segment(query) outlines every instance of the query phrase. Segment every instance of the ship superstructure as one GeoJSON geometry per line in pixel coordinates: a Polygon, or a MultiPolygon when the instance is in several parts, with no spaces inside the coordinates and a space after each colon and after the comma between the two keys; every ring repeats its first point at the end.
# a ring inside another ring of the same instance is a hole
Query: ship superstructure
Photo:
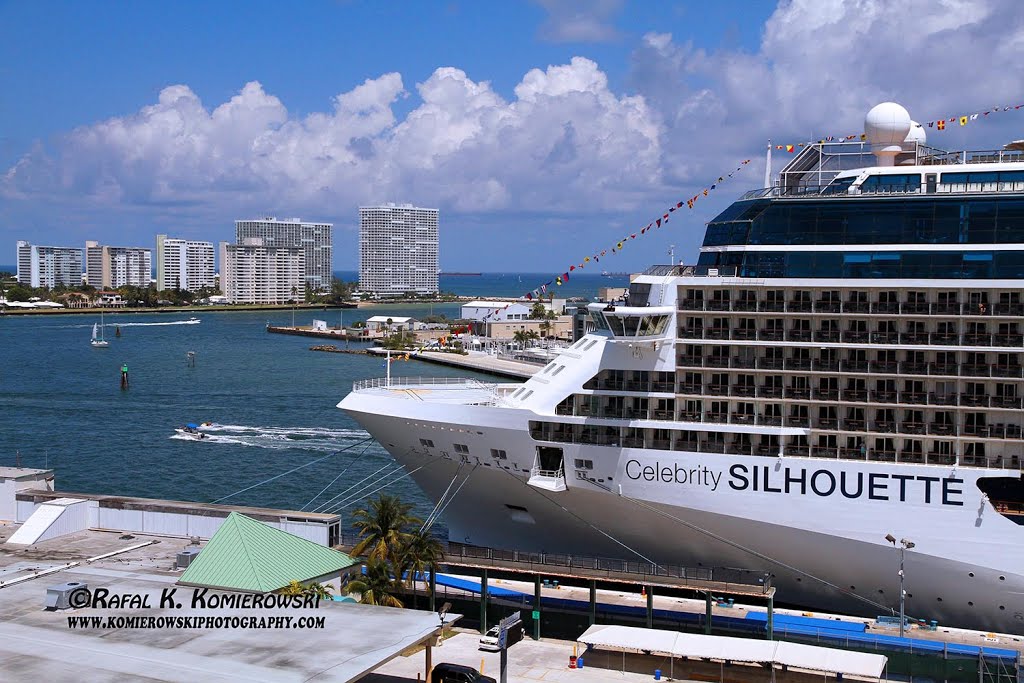
{"type": "Polygon", "coordinates": [[[784,168],[775,187],[748,193],[710,222],[696,266],[656,266],[632,279],[627,300],[589,306],[593,330],[522,385],[373,380],[361,383],[339,404],[367,428],[444,508],[453,541],[497,547],[618,557],[688,565],[761,568],[775,573],[780,600],[872,615],[899,603],[898,558],[885,536],[910,539],[916,546],[906,553],[907,614],[944,623],[1024,633],[1024,487],[1020,462],[1024,444],[1024,154],[1017,151],[948,154],[925,146],[923,133],[896,104],[873,109],[866,122],[867,141],[809,145],[784,168]]]}

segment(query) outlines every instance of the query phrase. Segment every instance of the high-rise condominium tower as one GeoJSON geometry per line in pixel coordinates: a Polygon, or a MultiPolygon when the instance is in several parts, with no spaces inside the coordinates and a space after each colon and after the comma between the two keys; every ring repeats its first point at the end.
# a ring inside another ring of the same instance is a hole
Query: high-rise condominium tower
{"type": "Polygon", "coordinates": [[[359,282],[361,290],[380,296],[395,296],[410,292],[421,294],[436,294],[438,290],[438,210],[390,203],[385,205],[360,208],[360,261],[359,282]]]}
{"type": "Polygon", "coordinates": [[[261,238],[246,238],[242,244],[220,243],[221,290],[231,303],[278,304],[303,300],[306,280],[305,251],[300,247],[282,247],[266,246],[261,238]]]}
{"type": "Polygon", "coordinates": [[[53,288],[59,286],[79,286],[82,281],[82,249],[75,247],[60,247],[33,245],[26,241],[17,241],[17,282],[33,287],[42,287],[53,288]]]}
{"type": "Polygon", "coordinates": [[[150,249],[138,247],[118,247],[102,245],[95,241],[87,241],[85,251],[86,278],[89,285],[98,288],[114,288],[126,285],[145,287],[150,286],[152,275],[152,258],[150,249]]]}
{"type": "Polygon", "coordinates": [[[203,287],[215,287],[214,248],[213,243],[172,238],[159,234],[156,238],[157,268],[157,290],[180,289],[194,292],[203,287]]]}
{"type": "Polygon", "coordinates": [[[241,245],[250,239],[260,239],[264,248],[301,248],[304,253],[304,281],[312,291],[329,291],[332,283],[332,234],[333,224],[304,222],[297,218],[281,219],[274,217],[236,221],[236,243],[241,245]]]}

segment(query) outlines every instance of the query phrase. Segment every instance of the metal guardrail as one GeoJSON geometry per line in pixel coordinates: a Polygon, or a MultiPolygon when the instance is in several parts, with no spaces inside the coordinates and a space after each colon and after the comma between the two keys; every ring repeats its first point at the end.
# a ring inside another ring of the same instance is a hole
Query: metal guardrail
{"type": "MultiPolygon", "coordinates": [[[[733,568],[695,567],[667,564],[657,564],[613,558],[551,553],[537,553],[491,548],[441,541],[444,558],[440,564],[491,564],[495,567],[533,571],[539,573],[580,572],[580,578],[606,578],[610,580],[631,580],[640,583],[647,581],[717,584],[714,588],[728,593],[728,586],[748,594],[768,594],[772,589],[772,573],[733,568]]],[[[357,536],[342,534],[339,545],[345,548],[354,548],[361,539],[357,536]]]]}
{"type": "Polygon", "coordinates": [[[371,388],[390,387],[405,387],[423,385],[439,385],[460,386],[468,388],[495,389],[498,384],[482,382],[476,379],[455,377],[413,377],[401,376],[401,377],[365,379],[353,382],[353,391],[371,388]]]}
{"type": "Polygon", "coordinates": [[[778,186],[751,190],[744,193],[740,199],[744,200],[764,198],[818,198],[825,197],[848,198],[902,195],[918,195],[922,196],[939,195],[981,194],[1002,193],[1024,193],[1024,181],[1008,182],[960,183],[938,183],[933,190],[927,193],[921,184],[881,186],[873,188],[858,188],[857,192],[851,194],[832,185],[802,185],[785,188],[778,186]]]}

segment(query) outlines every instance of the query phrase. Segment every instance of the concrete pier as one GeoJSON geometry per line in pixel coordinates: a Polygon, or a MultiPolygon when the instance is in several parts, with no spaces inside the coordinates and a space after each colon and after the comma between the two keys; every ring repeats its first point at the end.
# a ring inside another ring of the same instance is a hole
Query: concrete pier
{"type": "MultiPolygon", "coordinates": [[[[527,379],[541,370],[543,366],[530,363],[500,359],[485,353],[471,352],[467,355],[430,351],[409,352],[411,360],[417,360],[486,373],[498,376],[516,379],[527,379]]],[[[368,350],[373,355],[386,356],[386,350],[379,348],[373,348],[368,350]]],[[[392,355],[396,356],[407,352],[392,351],[392,355]]]]}

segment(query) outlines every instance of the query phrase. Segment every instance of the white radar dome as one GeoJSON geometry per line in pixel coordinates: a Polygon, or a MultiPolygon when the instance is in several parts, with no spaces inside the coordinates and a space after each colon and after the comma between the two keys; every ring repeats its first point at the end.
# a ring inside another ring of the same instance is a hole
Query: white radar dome
{"type": "Polygon", "coordinates": [[[911,121],[911,128],[904,141],[904,143],[917,143],[921,145],[925,144],[927,139],[925,130],[921,124],[915,121],[911,121]]]}
{"type": "Polygon", "coordinates": [[[913,123],[907,110],[899,104],[892,102],[887,102],[877,105],[869,111],[865,118],[865,134],[873,152],[881,166],[892,166],[895,162],[895,155],[902,151],[902,145],[911,131],[913,123]]]}

